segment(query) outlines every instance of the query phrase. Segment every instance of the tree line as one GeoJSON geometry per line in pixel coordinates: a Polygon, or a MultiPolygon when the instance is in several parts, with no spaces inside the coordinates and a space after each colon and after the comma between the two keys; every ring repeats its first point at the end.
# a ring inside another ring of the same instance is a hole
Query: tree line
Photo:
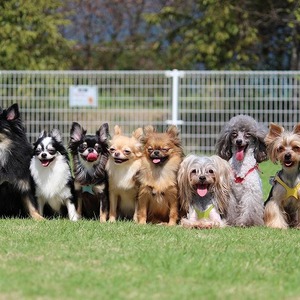
{"type": "Polygon", "coordinates": [[[83,70],[91,69],[96,70],[135,70],[139,69],[150,70],[171,69],[200,70],[300,70],[300,0],[294,0],[174,0],[6,0],[0,1],[0,69],[11,70],[48,70],[52,69],[83,70]]]}

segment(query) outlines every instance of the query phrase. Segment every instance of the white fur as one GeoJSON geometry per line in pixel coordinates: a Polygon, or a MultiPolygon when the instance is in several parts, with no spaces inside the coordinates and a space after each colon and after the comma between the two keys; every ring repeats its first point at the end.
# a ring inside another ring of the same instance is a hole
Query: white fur
{"type": "Polygon", "coordinates": [[[38,202],[39,210],[40,214],[43,215],[44,206],[47,202],[55,212],[59,212],[62,205],[66,205],[68,210],[69,218],[74,221],[79,219],[75,206],[70,200],[72,195],[70,189],[67,184],[71,176],[71,172],[69,166],[65,160],[65,158],[58,152],[55,160],[47,167],[43,167],[39,159],[35,156],[31,159],[30,170],[36,185],[36,194],[38,202]]]}

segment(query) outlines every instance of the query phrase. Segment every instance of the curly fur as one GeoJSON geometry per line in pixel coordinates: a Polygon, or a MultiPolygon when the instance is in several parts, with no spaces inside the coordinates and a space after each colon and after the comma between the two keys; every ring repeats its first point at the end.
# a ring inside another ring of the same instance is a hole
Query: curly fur
{"type": "Polygon", "coordinates": [[[231,183],[232,171],[229,163],[225,160],[216,155],[209,157],[206,156],[202,157],[192,154],[191,154],[183,159],[178,172],[178,177],[179,195],[180,203],[184,210],[188,211],[187,218],[181,219],[181,224],[186,227],[208,228],[215,227],[222,227],[226,225],[225,217],[226,217],[229,204],[234,199],[231,188],[231,183]],[[205,211],[213,205],[213,208],[206,219],[207,220],[199,219],[196,211],[205,211]]]}
{"type": "Polygon", "coordinates": [[[291,132],[285,130],[282,126],[272,123],[270,123],[269,132],[265,139],[270,159],[273,163],[279,162],[282,167],[275,178],[268,200],[265,207],[264,218],[265,225],[269,227],[285,229],[289,227],[300,227],[300,170],[300,123],[297,124],[291,132]],[[277,180],[281,180],[290,188],[296,188],[295,192],[297,195],[290,196],[287,192],[286,188],[277,180]]]}
{"type": "Polygon", "coordinates": [[[236,200],[235,204],[229,208],[227,221],[230,225],[239,226],[250,226],[263,225],[263,194],[261,181],[258,170],[258,163],[268,159],[266,146],[264,139],[268,131],[251,117],[246,115],[239,115],[230,119],[221,131],[216,144],[216,151],[218,155],[229,162],[234,173],[235,178],[232,184],[234,193],[236,200]]]}

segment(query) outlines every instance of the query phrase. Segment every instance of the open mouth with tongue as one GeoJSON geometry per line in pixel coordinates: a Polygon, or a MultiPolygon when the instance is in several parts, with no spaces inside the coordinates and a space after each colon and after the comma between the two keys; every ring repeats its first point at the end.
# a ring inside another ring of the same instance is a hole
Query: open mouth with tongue
{"type": "Polygon", "coordinates": [[[208,188],[210,186],[207,184],[198,184],[196,188],[197,194],[201,197],[205,197],[208,192],[208,188]]]}
{"type": "Polygon", "coordinates": [[[97,160],[98,159],[98,155],[94,153],[90,153],[84,158],[89,162],[93,162],[97,160]]]}
{"type": "Polygon", "coordinates": [[[237,148],[236,155],[235,153],[236,158],[238,161],[242,161],[244,159],[244,155],[246,147],[247,146],[238,146],[237,148]]]}
{"type": "Polygon", "coordinates": [[[151,158],[152,162],[155,164],[160,164],[164,162],[167,158],[168,157],[153,157],[155,158],[151,158]]]}
{"type": "Polygon", "coordinates": [[[48,167],[50,164],[54,159],[54,157],[51,159],[44,159],[40,160],[41,163],[43,167],[48,167]]]}

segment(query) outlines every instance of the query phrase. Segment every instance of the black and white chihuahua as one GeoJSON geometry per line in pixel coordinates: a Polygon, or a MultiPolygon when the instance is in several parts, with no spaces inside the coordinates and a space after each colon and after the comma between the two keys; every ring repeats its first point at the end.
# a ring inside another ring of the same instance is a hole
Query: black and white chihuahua
{"type": "Polygon", "coordinates": [[[72,158],[75,181],[75,186],[78,196],[78,202],[79,210],[83,217],[92,218],[99,217],[101,222],[107,222],[109,205],[108,194],[108,183],[107,174],[105,168],[109,155],[108,147],[109,133],[109,128],[107,123],[102,124],[94,136],[86,134],[87,131],[79,124],[77,122],[73,122],[70,132],[70,138],[69,147],[72,158]]]}
{"type": "Polygon", "coordinates": [[[39,213],[43,216],[45,205],[50,206],[54,213],[61,214],[64,208],[67,208],[68,216],[70,220],[77,221],[80,217],[77,211],[77,199],[75,194],[74,183],[69,162],[68,153],[62,142],[61,134],[57,129],[53,129],[49,135],[46,131],[42,131],[40,135],[34,144],[34,154],[30,163],[30,169],[35,185],[35,193],[37,200],[39,213]]]}

